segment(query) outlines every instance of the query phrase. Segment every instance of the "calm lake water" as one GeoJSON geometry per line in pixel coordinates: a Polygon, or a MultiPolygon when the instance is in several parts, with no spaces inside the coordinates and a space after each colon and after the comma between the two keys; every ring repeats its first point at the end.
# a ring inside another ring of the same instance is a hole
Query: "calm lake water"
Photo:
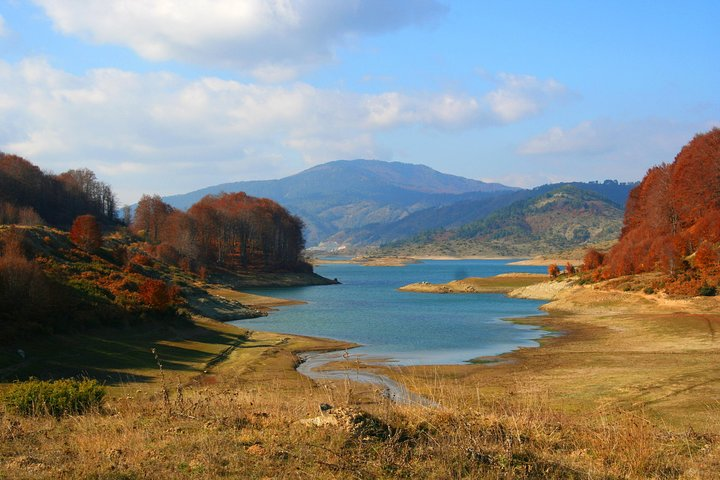
{"type": "Polygon", "coordinates": [[[317,273],[329,278],[338,278],[340,285],[248,290],[252,293],[306,301],[305,305],[282,307],[267,317],[233,322],[240,326],[256,330],[298,334],[336,339],[363,344],[351,353],[359,355],[388,358],[395,364],[402,365],[463,363],[480,356],[501,354],[522,347],[538,345],[537,339],[550,333],[533,326],[513,324],[502,319],[543,314],[537,308],[545,302],[511,298],[498,294],[426,294],[396,291],[398,287],[414,282],[442,283],[471,276],[484,277],[509,272],[546,272],[546,267],[528,267],[508,266],[506,261],[492,260],[466,260],[460,261],[428,261],[403,267],[369,267],[347,264],[332,264],[315,267],[317,273]]]}

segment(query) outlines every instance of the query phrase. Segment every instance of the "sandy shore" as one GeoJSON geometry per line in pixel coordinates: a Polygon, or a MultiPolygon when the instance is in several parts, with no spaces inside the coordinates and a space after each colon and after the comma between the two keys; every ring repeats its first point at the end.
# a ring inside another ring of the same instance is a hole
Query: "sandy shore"
{"type": "Polygon", "coordinates": [[[355,264],[364,266],[381,267],[399,267],[411,264],[420,263],[419,260],[413,257],[356,257],[351,259],[334,260],[328,259],[316,259],[311,262],[315,265],[332,264],[355,264]]]}
{"type": "Polygon", "coordinates": [[[583,265],[583,260],[578,258],[570,258],[552,257],[538,256],[530,259],[520,260],[511,262],[507,265],[520,266],[547,266],[554,264],[563,267],[569,263],[575,266],[583,265]]]}

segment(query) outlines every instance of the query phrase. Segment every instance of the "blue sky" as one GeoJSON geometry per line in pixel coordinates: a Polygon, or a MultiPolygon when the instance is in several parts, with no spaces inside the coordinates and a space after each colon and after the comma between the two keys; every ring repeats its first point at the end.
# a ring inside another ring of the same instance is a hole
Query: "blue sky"
{"type": "Polygon", "coordinates": [[[525,187],[563,180],[639,179],[652,164],[671,161],[692,135],[720,125],[719,2],[711,1],[590,1],[296,0],[133,1],[107,0],[5,0],[0,3],[0,151],[22,155],[50,172],[88,166],[114,187],[123,203],[134,203],[142,193],[174,194],[235,180],[278,178],[333,159],[371,158],[425,164],[444,172],[525,187]]]}

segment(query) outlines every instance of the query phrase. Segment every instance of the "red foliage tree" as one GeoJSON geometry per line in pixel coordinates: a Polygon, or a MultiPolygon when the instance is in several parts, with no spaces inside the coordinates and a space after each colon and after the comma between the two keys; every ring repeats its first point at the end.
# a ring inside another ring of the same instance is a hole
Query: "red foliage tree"
{"type": "Polygon", "coordinates": [[[565,272],[569,275],[574,275],[576,272],[575,266],[570,262],[567,262],[565,266],[565,272]]]}
{"type": "Polygon", "coordinates": [[[81,215],[74,220],[70,232],[70,239],[80,248],[88,252],[93,252],[99,249],[102,245],[102,237],[100,227],[96,219],[93,215],[81,215]]]}

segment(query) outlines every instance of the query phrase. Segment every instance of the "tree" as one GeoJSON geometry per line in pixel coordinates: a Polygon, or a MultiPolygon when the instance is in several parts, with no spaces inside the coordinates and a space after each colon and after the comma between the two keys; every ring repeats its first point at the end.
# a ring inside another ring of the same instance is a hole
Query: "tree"
{"type": "Polygon", "coordinates": [[[695,259],[694,261],[695,267],[701,271],[706,272],[718,266],[719,257],[717,253],[710,243],[706,241],[703,241],[695,254],[695,259]]]}
{"type": "Polygon", "coordinates": [[[162,201],[161,197],[157,195],[151,196],[147,195],[143,195],[138,203],[135,213],[135,217],[132,226],[133,231],[138,234],[142,234],[146,240],[155,243],[161,242],[161,233],[164,225],[167,219],[174,210],[172,206],[162,201]]]}
{"type": "Polygon", "coordinates": [[[164,311],[168,309],[176,303],[179,292],[178,288],[173,286],[169,286],[161,280],[147,279],[139,286],[139,293],[140,297],[145,304],[153,310],[164,311]]]}
{"type": "Polygon", "coordinates": [[[70,239],[80,248],[88,252],[93,252],[99,249],[102,245],[102,237],[100,227],[96,219],[93,215],[81,215],[74,220],[70,233],[70,239]]]}
{"type": "Polygon", "coordinates": [[[548,273],[552,278],[556,278],[560,273],[560,270],[557,264],[550,264],[548,267],[548,273]]]}
{"type": "Polygon", "coordinates": [[[596,249],[589,249],[586,253],[583,260],[583,270],[587,271],[595,269],[602,265],[604,259],[604,255],[596,249]]]}
{"type": "Polygon", "coordinates": [[[567,262],[565,266],[565,272],[569,275],[574,275],[576,272],[575,266],[570,262],[567,262]]]}

